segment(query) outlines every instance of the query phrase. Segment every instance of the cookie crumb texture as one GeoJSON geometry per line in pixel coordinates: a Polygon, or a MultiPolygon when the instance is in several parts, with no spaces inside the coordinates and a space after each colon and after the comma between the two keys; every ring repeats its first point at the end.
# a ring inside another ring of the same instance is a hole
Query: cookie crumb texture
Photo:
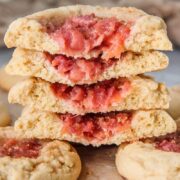
{"type": "Polygon", "coordinates": [[[30,157],[32,158],[18,157],[12,157],[8,156],[0,157],[0,179],[15,179],[22,180],[20,179],[27,180],[31,179],[34,180],[41,180],[39,179],[53,180],[57,179],[58,180],[76,180],[80,174],[81,166],[80,158],[73,148],[68,144],[64,142],[56,141],[51,141],[53,142],[48,142],[41,147],[39,154],[36,158],[30,157]]]}

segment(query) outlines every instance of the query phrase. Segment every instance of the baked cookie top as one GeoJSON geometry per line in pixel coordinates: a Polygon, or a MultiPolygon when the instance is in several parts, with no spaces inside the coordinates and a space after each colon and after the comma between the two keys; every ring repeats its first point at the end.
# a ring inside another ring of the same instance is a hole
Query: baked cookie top
{"type": "Polygon", "coordinates": [[[74,6],[69,6],[46,10],[18,19],[11,24],[5,36],[5,44],[9,47],[19,47],[41,51],[46,51],[52,54],[64,54],[68,56],[80,57],[84,57],[87,59],[101,55],[102,59],[107,59],[115,57],[119,57],[121,53],[128,50],[138,52],[145,50],[157,49],[158,50],[172,50],[172,45],[167,36],[166,27],[164,21],[160,18],[155,16],[149,15],[142,11],[135,8],[117,7],[110,8],[95,6],[76,5],[74,6]]]}
{"type": "Polygon", "coordinates": [[[68,179],[66,180],[73,179],[77,179],[80,173],[81,168],[81,164],[80,159],[77,153],[73,147],[69,144],[61,141],[56,140],[52,141],[46,140],[40,140],[32,138],[24,138],[19,134],[14,132],[14,130],[11,126],[6,128],[0,128],[0,178],[4,179],[8,179],[11,177],[15,177],[18,179],[26,179],[24,180],[33,179],[37,180],[45,178],[49,180],[52,179],[63,179],[61,180],[68,179]]]}
{"type": "Polygon", "coordinates": [[[178,127],[180,123],[177,121],[177,132],[154,138],[148,139],[141,141],[134,142],[130,144],[124,144],[120,146],[116,155],[116,165],[118,170],[121,175],[128,179],[149,179],[149,177],[153,177],[153,179],[172,179],[178,180],[180,177],[179,169],[180,165],[180,132],[178,127]]]}

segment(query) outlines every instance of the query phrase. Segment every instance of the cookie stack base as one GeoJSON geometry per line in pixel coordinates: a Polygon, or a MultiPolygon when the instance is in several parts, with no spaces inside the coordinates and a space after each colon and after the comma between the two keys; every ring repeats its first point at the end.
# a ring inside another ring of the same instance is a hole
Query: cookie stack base
{"type": "Polygon", "coordinates": [[[116,132],[113,136],[105,138],[101,140],[95,139],[95,138],[90,140],[86,138],[80,136],[75,133],[64,133],[64,126],[63,119],[60,119],[58,115],[54,113],[46,112],[41,112],[30,108],[26,108],[22,114],[22,116],[16,121],[15,126],[15,130],[21,134],[26,137],[34,137],[42,139],[45,138],[65,140],[72,142],[80,143],[85,145],[89,145],[98,146],[105,144],[115,144],[119,145],[123,142],[137,140],[143,138],[163,135],[176,131],[176,125],[174,121],[166,112],[161,110],[139,111],[132,112],[132,119],[129,128],[123,131],[116,132]]]}

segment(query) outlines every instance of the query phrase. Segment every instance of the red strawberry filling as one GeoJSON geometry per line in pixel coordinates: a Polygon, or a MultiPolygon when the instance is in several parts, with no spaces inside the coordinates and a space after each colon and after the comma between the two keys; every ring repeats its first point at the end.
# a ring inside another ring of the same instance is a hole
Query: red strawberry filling
{"type": "Polygon", "coordinates": [[[111,112],[112,113],[100,114],[87,114],[83,116],[78,116],[70,114],[60,114],[59,117],[63,122],[63,133],[74,134],[78,136],[79,137],[84,138],[89,141],[95,140],[99,140],[100,141],[104,139],[109,138],[116,134],[118,132],[123,132],[129,129],[131,123],[132,117],[132,113],[127,113],[123,112],[119,113],[111,112]]]}
{"type": "Polygon", "coordinates": [[[15,158],[25,157],[30,158],[37,158],[39,156],[39,152],[42,147],[42,145],[38,140],[34,139],[25,139],[21,140],[11,139],[3,139],[1,140],[0,141],[0,157],[9,156],[15,158]]]}
{"type": "Polygon", "coordinates": [[[100,55],[103,51],[103,59],[109,59],[114,57],[118,58],[121,53],[125,51],[124,47],[124,43],[130,34],[130,30],[132,23],[130,22],[119,21],[118,19],[114,18],[99,18],[92,14],[89,15],[79,16],[70,18],[66,20],[63,24],[59,25],[54,25],[50,24],[46,26],[47,31],[51,38],[58,42],[59,46],[61,50],[67,53],[71,56],[73,56],[78,53],[86,53],[95,52],[100,55]]]}
{"type": "Polygon", "coordinates": [[[155,139],[155,147],[158,149],[169,152],[179,152],[180,154],[180,132],[175,132],[177,133],[173,133],[165,136],[160,137],[155,139]]]}
{"type": "Polygon", "coordinates": [[[131,83],[125,78],[120,78],[116,80],[114,79],[108,80],[95,84],[89,85],[85,85],[81,86],[77,85],[72,87],[62,84],[58,83],[55,83],[51,84],[51,88],[53,92],[58,98],[63,99],[64,99],[69,102],[74,104],[77,107],[87,110],[92,111],[92,110],[104,112],[108,110],[108,107],[119,102],[128,95],[131,89],[131,83]]]}
{"type": "Polygon", "coordinates": [[[103,71],[112,65],[118,61],[114,59],[113,59],[106,61],[104,61],[100,58],[92,58],[91,60],[87,60],[83,58],[79,58],[67,57],[63,55],[51,55],[47,53],[45,53],[45,57],[50,63],[58,72],[60,75],[68,77],[72,82],[76,83],[83,80],[95,80],[98,76],[102,74],[103,71]]]}

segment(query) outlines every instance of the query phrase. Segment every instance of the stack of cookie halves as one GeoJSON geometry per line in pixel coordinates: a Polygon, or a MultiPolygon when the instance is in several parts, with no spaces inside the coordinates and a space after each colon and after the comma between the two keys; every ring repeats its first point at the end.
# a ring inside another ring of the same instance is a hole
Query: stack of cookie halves
{"type": "Polygon", "coordinates": [[[29,138],[33,137],[41,139],[51,139],[66,140],[71,142],[75,142],[87,145],[99,146],[105,144],[120,144],[127,141],[132,141],[148,137],[159,136],[176,131],[176,125],[172,118],[163,110],[169,107],[169,98],[167,90],[164,84],[156,82],[151,78],[142,74],[148,72],[160,70],[166,68],[168,64],[168,59],[166,55],[155,50],[171,50],[172,46],[167,36],[165,24],[161,18],[149,15],[142,11],[134,8],[110,8],[86,6],[69,6],[44,11],[19,19],[11,24],[5,36],[5,42],[8,47],[16,47],[13,56],[6,69],[9,74],[16,75],[28,76],[31,77],[14,86],[9,93],[9,103],[18,103],[26,106],[21,116],[15,123],[15,130],[24,136],[29,138]]]}

